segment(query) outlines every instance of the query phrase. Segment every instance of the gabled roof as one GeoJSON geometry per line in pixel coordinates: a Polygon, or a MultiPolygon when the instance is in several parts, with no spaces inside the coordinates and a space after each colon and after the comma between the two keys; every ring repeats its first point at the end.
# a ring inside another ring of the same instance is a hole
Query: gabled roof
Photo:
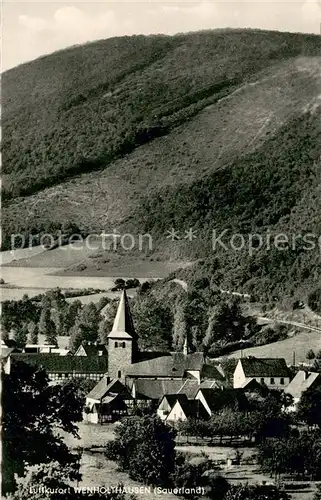
{"type": "Polygon", "coordinates": [[[186,399],[179,399],[177,402],[180,406],[183,412],[187,418],[201,419],[203,420],[207,419],[209,415],[201,401],[197,400],[190,400],[186,399]]]}
{"type": "Polygon", "coordinates": [[[321,374],[314,372],[309,372],[302,370],[300,370],[289,384],[285,389],[285,392],[291,394],[293,398],[301,398],[303,392],[310,388],[313,384],[321,384],[321,374]]]}
{"type": "Polygon", "coordinates": [[[126,292],[127,291],[123,290],[120,300],[116,315],[114,321],[112,329],[108,336],[110,338],[130,338],[135,337],[135,330],[132,317],[131,315],[129,303],[126,292]]]}
{"type": "Polygon", "coordinates": [[[97,357],[77,356],[64,356],[53,354],[17,354],[13,353],[10,355],[12,362],[22,362],[41,368],[45,369],[47,373],[67,373],[72,374],[73,372],[78,373],[94,373],[103,374],[107,373],[108,367],[108,357],[102,356],[97,357]]]}
{"type": "Polygon", "coordinates": [[[208,379],[220,381],[224,382],[225,378],[215,365],[209,364],[204,364],[202,367],[200,377],[201,375],[201,379],[208,379]]]}
{"type": "Polygon", "coordinates": [[[108,383],[108,377],[104,376],[88,394],[86,398],[97,400],[103,399],[106,395],[111,394],[115,395],[118,394],[125,394],[130,395],[127,389],[119,380],[115,379],[108,383]]]}
{"type": "Polygon", "coordinates": [[[263,387],[258,381],[254,379],[249,379],[251,380],[245,380],[242,384],[240,388],[241,388],[247,391],[257,391],[261,392],[263,388],[263,387]]]}
{"type": "Polygon", "coordinates": [[[240,359],[244,373],[246,377],[289,377],[289,371],[284,358],[257,358],[253,356],[249,357],[240,359]]]}
{"type": "Polygon", "coordinates": [[[159,400],[163,396],[166,394],[177,394],[182,384],[182,380],[163,380],[143,379],[139,379],[132,382],[135,383],[136,397],[142,396],[149,399],[159,400]]]}
{"type": "Polygon", "coordinates": [[[0,353],[0,359],[5,359],[10,356],[11,353],[15,352],[15,348],[13,347],[5,347],[1,346],[0,353]]]}
{"type": "Polygon", "coordinates": [[[126,369],[126,374],[130,376],[141,377],[164,377],[183,378],[187,371],[201,371],[204,361],[204,357],[203,353],[193,353],[185,355],[182,353],[175,352],[161,357],[135,363],[126,369]]]}
{"type": "Polygon", "coordinates": [[[246,410],[248,407],[248,401],[242,389],[223,389],[225,390],[218,389],[200,388],[204,398],[211,411],[219,411],[225,408],[230,408],[238,410],[246,410]]]}
{"type": "Polygon", "coordinates": [[[165,398],[171,408],[173,407],[177,400],[178,401],[185,401],[187,398],[185,394],[165,394],[161,399],[160,398],[159,405],[165,398]]]}
{"type": "Polygon", "coordinates": [[[182,384],[178,392],[178,394],[182,394],[186,395],[188,399],[194,399],[200,386],[197,380],[186,379],[185,381],[182,381],[182,384]]]}
{"type": "Polygon", "coordinates": [[[85,343],[80,346],[79,347],[75,354],[76,356],[78,351],[82,348],[83,348],[87,356],[98,356],[100,351],[102,351],[102,355],[108,355],[107,350],[105,344],[85,343]]]}

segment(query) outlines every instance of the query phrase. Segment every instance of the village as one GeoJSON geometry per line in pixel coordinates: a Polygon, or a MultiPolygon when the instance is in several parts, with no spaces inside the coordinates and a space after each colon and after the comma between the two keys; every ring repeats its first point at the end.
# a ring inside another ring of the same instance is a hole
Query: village
{"type": "Polygon", "coordinates": [[[126,291],[123,290],[111,332],[108,336],[108,345],[85,342],[72,354],[67,348],[61,349],[54,345],[27,344],[20,353],[13,347],[9,348],[2,340],[2,361],[5,373],[10,373],[11,366],[18,362],[22,362],[45,369],[52,384],[60,383],[73,378],[84,378],[98,382],[87,395],[83,415],[84,422],[95,424],[119,420],[125,415],[131,415],[135,408],[154,407],[161,419],[171,424],[191,418],[202,419],[210,417],[217,404],[220,394],[229,394],[230,405],[238,402],[248,394],[256,393],[261,395],[268,390],[281,391],[293,398],[292,404],[286,410],[295,411],[302,395],[307,389],[318,386],[321,380],[321,373],[311,372],[307,367],[297,370],[295,376],[283,358],[258,358],[251,356],[237,360],[233,376],[229,378],[220,363],[213,365],[202,352],[190,352],[186,338],[182,352],[168,352],[160,353],[151,351],[139,352],[137,345],[137,337],[126,291]]]}
{"type": "MultiPolygon", "coordinates": [[[[108,335],[106,344],[95,342],[82,342],[75,352],[49,344],[26,344],[24,348],[19,349],[2,340],[1,357],[3,372],[8,375],[22,364],[45,371],[48,376],[50,386],[64,387],[71,381],[88,381],[91,388],[83,396],[81,431],[85,436],[90,428],[96,429],[93,440],[85,438],[85,448],[88,452],[97,450],[113,437],[115,426],[133,418],[157,418],[176,433],[176,446],[185,451],[196,446],[199,453],[195,457],[210,453],[212,464],[224,469],[229,478],[251,464],[249,471],[256,471],[256,450],[267,437],[285,439],[283,426],[292,425],[317,429],[319,424],[318,407],[308,411],[305,407],[319,397],[321,385],[321,373],[308,365],[296,367],[288,366],[284,358],[260,358],[253,356],[245,356],[227,361],[223,358],[215,360],[209,358],[202,352],[192,352],[186,337],[181,352],[158,352],[138,349],[138,339],[127,293],[122,290],[112,328],[108,335]],[[215,455],[215,449],[221,451],[215,455]]],[[[264,470],[269,471],[270,479],[255,472],[245,476],[247,482],[276,485],[287,468],[275,462],[264,470]]],[[[295,475],[299,483],[293,483],[298,489],[303,479],[303,490],[298,490],[292,498],[313,498],[307,495],[314,491],[317,482],[308,483],[312,489],[305,490],[307,480],[295,475]]],[[[320,478],[317,470],[314,478],[320,478]]]]}

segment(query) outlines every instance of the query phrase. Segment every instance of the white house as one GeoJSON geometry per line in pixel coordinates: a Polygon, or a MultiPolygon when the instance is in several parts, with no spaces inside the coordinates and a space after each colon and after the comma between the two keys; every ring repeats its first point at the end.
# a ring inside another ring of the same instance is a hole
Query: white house
{"type": "Polygon", "coordinates": [[[180,422],[185,421],[190,418],[193,419],[200,419],[204,420],[209,418],[208,413],[200,400],[188,400],[186,396],[181,395],[177,400],[170,411],[165,419],[166,423],[173,424],[180,422]]]}
{"type": "Polygon", "coordinates": [[[241,358],[238,362],[234,372],[233,381],[233,388],[242,388],[248,381],[255,380],[261,384],[266,386],[271,389],[276,389],[283,390],[290,384],[290,374],[284,358],[257,358],[253,356],[250,356],[245,358],[241,358]]]}
{"type": "Polygon", "coordinates": [[[293,404],[287,409],[291,411],[296,411],[299,402],[303,394],[307,389],[321,385],[321,374],[316,372],[311,372],[303,370],[299,370],[293,379],[285,389],[285,393],[290,394],[293,398],[293,404]]]}

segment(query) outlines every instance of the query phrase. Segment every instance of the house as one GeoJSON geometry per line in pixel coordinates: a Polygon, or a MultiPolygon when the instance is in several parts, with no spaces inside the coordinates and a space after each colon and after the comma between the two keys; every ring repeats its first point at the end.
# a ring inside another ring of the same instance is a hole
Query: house
{"type": "Polygon", "coordinates": [[[58,354],[62,356],[69,355],[72,353],[65,347],[66,348],[60,348],[55,345],[43,344],[27,344],[22,350],[23,353],[32,354],[37,354],[35,353],[43,354],[45,353],[58,354]]]}
{"type": "Polygon", "coordinates": [[[227,388],[223,389],[211,388],[200,388],[195,396],[195,400],[199,400],[202,404],[207,412],[209,416],[220,411],[225,408],[229,408],[238,411],[244,411],[248,410],[249,406],[247,398],[243,389],[235,389],[227,388]]]}
{"type": "Polygon", "coordinates": [[[176,424],[180,422],[186,421],[188,419],[201,419],[203,420],[208,419],[208,413],[200,400],[188,400],[186,396],[181,395],[176,401],[166,417],[165,422],[171,424],[176,424]]]}
{"type": "Polygon", "coordinates": [[[233,388],[242,388],[243,385],[251,380],[255,380],[271,389],[278,389],[283,390],[290,382],[290,373],[285,361],[284,358],[257,358],[253,356],[239,359],[236,366],[233,377],[233,388]]]}
{"type": "Polygon", "coordinates": [[[86,405],[83,414],[84,421],[92,423],[101,423],[119,420],[121,417],[132,413],[134,403],[134,399],[128,390],[120,381],[116,379],[110,382],[107,376],[104,376],[90,392],[86,398],[86,405]]]}
{"type": "Polygon", "coordinates": [[[83,414],[84,421],[88,423],[99,424],[118,421],[121,418],[128,415],[128,409],[124,401],[121,396],[117,395],[113,397],[108,397],[99,405],[95,403],[92,407],[85,407],[83,414]]]}
{"type": "Polygon", "coordinates": [[[105,345],[103,344],[99,344],[96,342],[86,342],[82,343],[74,354],[76,356],[107,356],[108,352],[105,345]]]}
{"type": "Polygon", "coordinates": [[[85,378],[99,381],[107,371],[108,373],[108,358],[103,356],[101,357],[73,356],[61,356],[58,354],[39,354],[13,353],[9,356],[10,365],[21,362],[37,367],[39,369],[43,369],[46,371],[51,382],[58,383],[73,378],[85,378]]]}
{"type": "Polygon", "coordinates": [[[176,402],[179,401],[183,402],[187,399],[185,394],[165,394],[160,400],[159,404],[157,408],[157,415],[163,420],[165,420],[173,408],[176,402]]]}
{"type": "Polygon", "coordinates": [[[293,379],[285,389],[285,393],[291,395],[293,398],[293,405],[290,406],[288,410],[292,411],[296,411],[299,402],[303,394],[307,389],[321,385],[321,374],[317,372],[311,372],[304,370],[299,370],[293,379]]]}
{"type": "Polygon", "coordinates": [[[26,344],[24,348],[22,350],[23,353],[29,353],[27,354],[36,353],[50,353],[55,349],[58,347],[54,344],[50,345],[51,344],[26,344]]]}

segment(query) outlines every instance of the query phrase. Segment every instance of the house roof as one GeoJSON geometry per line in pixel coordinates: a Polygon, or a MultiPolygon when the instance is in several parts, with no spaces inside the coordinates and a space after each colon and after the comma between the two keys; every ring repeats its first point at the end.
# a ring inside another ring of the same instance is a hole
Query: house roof
{"type": "Polygon", "coordinates": [[[182,394],[186,395],[188,399],[194,399],[197,393],[200,386],[197,380],[186,379],[185,381],[182,381],[182,384],[178,392],[178,394],[182,394]]]}
{"type": "Polygon", "coordinates": [[[108,383],[108,379],[105,375],[88,394],[86,398],[97,400],[102,400],[108,395],[112,395],[114,396],[118,394],[125,395],[131,398],[131,396],[127,389],[119,380],[115,379],[108,383]]]}
{"type": "Polygon", "coordinates": [[[222,373],[218,370],[216,366],[211,364],[204,364],[202,367],[200,377],[201,375],[201,379],[208,379],[221,381],[225,381],[225,378],[222,373]]]}
{"type": "Polygon", "coordinates": [[[143,377],[164,377],[183,378],[187,370],[188,371],[200,371],[204,363],[204,357],[203,353],[192,353],[186,355],[182,353],[175,352],[161,357],[143,361],[135,363],[127,369],[126,374],[130,376],[143,377]]]}
{"type": "Polygon", "coordinates": [[[99,373],[103,374],[107,373],[108,367],[108,358],[104,356],[95,357],[79,356],[64,356],[53,354],[20,354],[12,353],[11,358],[13,362],[23,362],[44,369],[49,373],[95,373],[99,373]]]}
{"type": "Polygon", "coordinates": [[[248,401],[242,389],[226,389],[222,390],[220,389],[200,388],[204,398],[211,411],[219,411],[224,408],[234,408],[240,410],[246,410],[248,407],[248,401]]]}
{"type": "Polygon", "coordinates": [[[135,337],[135,330],[133,321],[130,309],[128,298],[125,290],[123,290],[118,307],[116,315],[114,321],[112,329],[108,336],[110,338],[130,338],[135,337]]]}
{"type": "Polygon", "coordinates": [[[249,391],[253,390],[261,392],[263,388],[263,384],[262,386],[258,381],[254,379],[249,379],[251,380],[246,380],[241,384],[241,388],[242,388],[247,391],[249,391]]]}
{"type": "Polygon", "coordinates": [[[321,383],[321,374],[314,372],[309,372],[302,370],[300,370],[289,384],[285,389],[285,392],[291,394],[295,398],[299,398],[303,395],[301,394],[313,385],[313,384],[317,383],[321,383]]]}
{"type": "Polygon", "coordinates": [[[240,359],[240,363],[242,364],[243,370],[246,377],[289,377],[289,371],[284,358],[257,358],[253,356],[245,358],[240,359]]]}
{"type": "Polygon", "coordinates": [[[78,349],[75,354],[76,356],[78,351],[82,348],[83,348],[87,356],[97,356],[99,355],[99,351],[102,351],[102,355],[108,355],[108,353],[105,345],[103,344],[87,343],[83,343],[78,349]]]}
{"type": "Polygon", "coordinates": [[[187,398],[185,394],[165,394],[161,399],[159,403],[160,404],[165,398],[172,409],[172,407],[173,407],[177,400],[178,401],[185,401],[187,398]]]}
{"type": "Polygon", "coordinates": [[[5,359],[10,356],[10,354],[14,352],[15,350],[15,348],[13,347],[5,347],[1,346],[0,353],[0,359],[5,359]]]}
{"type": "Polygon", "coordinates": [[[187,418],[204,419],[208,418],[208,413],[205,408],[201,401],[197,400],[190,400],[186,399],[180,399],[176,402],[181,406],[182,410],[187,418]]]}

